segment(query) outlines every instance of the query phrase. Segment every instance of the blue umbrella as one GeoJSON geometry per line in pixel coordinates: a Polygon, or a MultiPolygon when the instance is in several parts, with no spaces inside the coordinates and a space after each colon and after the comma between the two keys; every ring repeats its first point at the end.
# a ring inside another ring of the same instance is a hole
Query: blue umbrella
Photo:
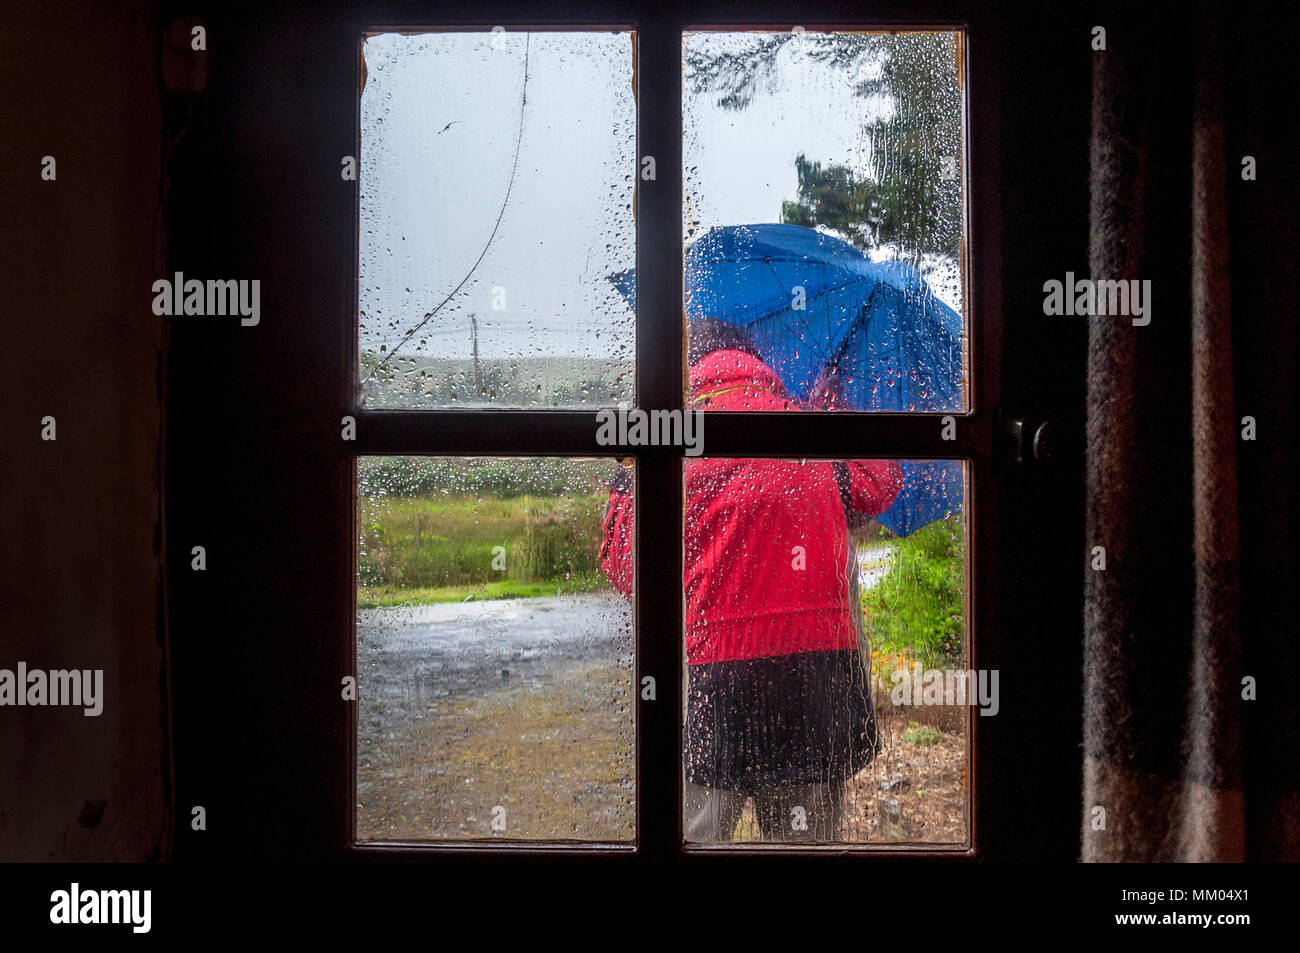
{"type": "MultiPolygon", "coordinates": [[[[962,324],[960,316],[936,297],[915,268],[900,262],[872,262],[862,251],[841,239],[801,226],[779,224],[714,227],[689,246],[685,258],[685,308],[688,321],[707,316],[746,330],[765,363],[774,370],[793,398],[807,401],[819,387],[831,389],[838,404],[864,411],[939,412],[961,410],[962,324]]],[[[961,508],[962,465],[944,462],[903,462],[905,487],[879,521],[901,537],[961,508]]],[[[635,275],[628,270],[610,278],[635,307],[635,275]]]]}

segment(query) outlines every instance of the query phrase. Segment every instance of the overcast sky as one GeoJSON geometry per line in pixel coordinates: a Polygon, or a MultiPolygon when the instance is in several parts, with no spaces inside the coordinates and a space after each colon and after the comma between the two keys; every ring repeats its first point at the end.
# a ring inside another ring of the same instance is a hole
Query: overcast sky
{"type": "MultiPolygon", "coordinates": [[[[364,43],[367,79],[361,102],[361,275],[362,346],[392,348],[410,327],[451,293],[472,269],[498,222],[519,143],[513,186],[495,237],[473,276],[402,351],[448,357],[470,356],[470,313],[477,315],[481,357],[574,356],[629,362],[634,348],[634,318],[605,276],[634,266],[632,191],[637,170],[630,34],[545,32],[494,36],[489,33],[383,34],[364,43]],[[527,46],[527,96],[519,137],[527,46]]],[[[781,201],[796,198],[795,158],[801,151],[811,159],[866,171],[870,151],[860,132],[876,106],[852,95],[853,75],[808,60],[787,45],[773,79],[744,111],[722,110],[711,96],[692,97],[686,82],[684,164],[691,209],[702,226],[780,221],[781,201]]],[[[754,41],[751,36],[693,34],[684,41],[720,49],[754,41]]],[[[935,292],[957,307],[955,282],[935,292]]]]}

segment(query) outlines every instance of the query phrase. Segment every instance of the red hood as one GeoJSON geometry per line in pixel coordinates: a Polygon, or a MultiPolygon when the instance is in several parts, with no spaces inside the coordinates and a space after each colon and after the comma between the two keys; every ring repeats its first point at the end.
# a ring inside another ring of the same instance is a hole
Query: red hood
{"type": "Polygon", "coordinates": [[[759,359],[745,352],[734,350],[718,350],[707,355],[690,368],[690,409],[713,409],[742,411],[795,410],[801,409],[789,397],[776,374],[759,359]]]}

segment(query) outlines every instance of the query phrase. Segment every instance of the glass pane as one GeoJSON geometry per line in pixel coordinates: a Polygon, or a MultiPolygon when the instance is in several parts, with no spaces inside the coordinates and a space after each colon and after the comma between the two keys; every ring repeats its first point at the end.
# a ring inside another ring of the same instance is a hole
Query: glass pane
{"type": "Polygon", "coordinates": [[[609,459],[364,457],[358,463],[359,537],[357,652],[358,693],[357,838],[361,841],[477,840],[628,841],[635,838],[632,606],[632,527],[605,519],[611,488],[631,499],[634,472],[609,459]],[[602,541],[606,533],[621,542],[622,574],[608,564],[622,592],[602,572],[602,541]]]}
{"type": "Polygon", "coordinates": [[[683,93],[687,335],[690,364],[708,360],[719,391],[752,386],[732,379],[724,351],[756,354],[774,373],[774,397],[743,408],[727,401],[707,401],[709,409],[804,409],[897,412],[961,412],[967,407],[963,256],[961,36],[958,32],[870,33],[689,32],[683,36],[684,80],[683,93]]]}
{"type": "Polygon", "coordinates": [[[969,843],[968,726],[975,709],[997,713],[997,675],[966,672],[967,564],[961,493],[965,475],[962,461],[813,460],[704,458],[685,462],[684,560],[686,684],[684,722],[684,830],[690,843],[715,844],[741,841],[895,843],[965,846],[969,843]]]}
{"type": "Polygon", "coordinates": [[[361,96],[359,349],[362,405],[369,408],[508,407],[582,407],[632,401],[635,316],[617,283],[634,262],[635,106],[632,81],[634,36],[627,32],[446,32],[372,35],[364,40],[365,85],[361,96]]]}

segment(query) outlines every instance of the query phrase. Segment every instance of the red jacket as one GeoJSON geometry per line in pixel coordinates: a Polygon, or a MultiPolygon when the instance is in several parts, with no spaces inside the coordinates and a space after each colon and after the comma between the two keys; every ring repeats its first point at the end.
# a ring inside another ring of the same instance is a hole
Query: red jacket
{"type": "MultiPolygon", "coordinates": [[[[844,506],[831,462],[772,459],[688,458],[685,464],[684,574],[687,657],[691,665],[827,650],[857,649],[857,636],[849,606],[848,543],[844,506]]],[[[797,410],[773,372],[756,358],[739,351],[714,351],[695,365],[690,374],[692,407],[726,410],[797,410]]],[[[615,487],[606,513],[601,558],[604,572],[623,594],[631,595],[633,496],[615,487]]],[[[890,460],[848,461],[850,506],[870,517],[885,511],[902,487],[902,470],[890,460]]]]}

